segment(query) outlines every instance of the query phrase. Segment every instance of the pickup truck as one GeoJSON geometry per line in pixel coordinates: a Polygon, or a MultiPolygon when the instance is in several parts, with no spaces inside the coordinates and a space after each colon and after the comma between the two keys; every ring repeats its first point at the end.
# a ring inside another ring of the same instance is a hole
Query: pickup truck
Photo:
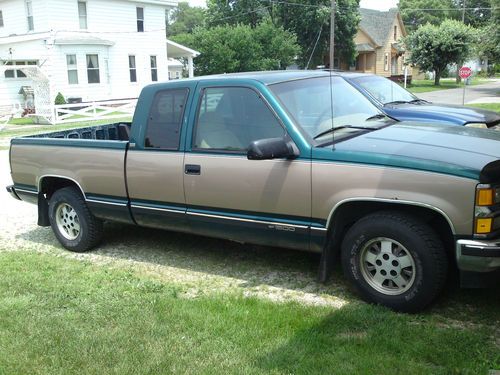
{"type": "Polygon", "coordinates": [[[51,227],[59,242],[68,250],[80,252],[94,248],[101,240],[106,220],[259,244],[321,253],[319,280],[326,281],[336,260],[340,259],[345,274],[364,299],[401,311],[417,311],[431,303],[442,290],[450,270],[459,269],[463,286],[476,286],[499,273],[500,264],[500,132],[492,130],[399,122],[384,115],[365,97],[341,77],[331,72],[309,71],[230,74],[154,84],[144,88],[138,101],[132,123],[122,123],[16,138],[11,141],[10,162],[13,185],[6,188],[14,197],[38,205],[38,225],[51,227]]]}

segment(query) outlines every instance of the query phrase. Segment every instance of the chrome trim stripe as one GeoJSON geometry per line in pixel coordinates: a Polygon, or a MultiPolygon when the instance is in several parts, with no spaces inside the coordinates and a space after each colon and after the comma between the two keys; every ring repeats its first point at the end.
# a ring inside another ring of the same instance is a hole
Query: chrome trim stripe
{"type": "Polygon", "coordinates": [[[329,229],[326,228],[312,227],[310,227],[310,228],[311,230],[315,230],[323,232],[325,232],[329,229]]]}
{"type": "Polygon", "coordinates": [[[38,191],[41,191],[41,184],[42,182],[45,177],[52,177],[70,180],[71,181],[75,183],[79,188],[81,191],[84,198],[86,199],[86,195],[80,184],[75,180],[71,178],[66,176],[56,175],[47,174],[39,177],[38,184],[38,191]]]}
{"type": "Polygon", "coordinates": [[[178,209],[180,210],[172,209],[162,208],[145,206],[133,204],[131,204],[131,205],[132,208],[136,208],[150,210],[166,212],[179,213],[185,213],[186,210],[184,209],[178,209]]]}
{"type": "Polygon", "coordinates": [[[125,203],[119,203],[106,201],[91,199],[85,199],[87,203],[88,202],[100,204],[114,205],[117,206],[125,207],[128,205],[125,203]]]}
{"type": "Polygon", "coordinates": [[[450,226],[453,235],[457,234],[455,228],[450,218],[446,215],[444,211],[434,206],[428,204],[410,201],[404,200],[383,198],[365,197],[358,197],[354,198],[348,198],[340,201],[334,206],[329,215],[327,221],[326,228],[328,228],[334,213],[342,204],[349,202],[363,201],[378,202],[390,203],[395,204],[404,204],[422,207],[430,209],[435,211],[441,214],[446,220],[450,226]]]}
{"type": "Polygon", "coordinates": [[[199,216],[215,218],[228,220],[239,221],[254,223],[272,225],[278,225],[298,228],[301,229],[307,229],[310,227],[309,226],[290,224],[279,222],[264,221],[258,220],[239,218],[227,216],[199,213],[197,212],[187,211],[187,214],[195,216],[199,216]]]}
{"type": "Polygon", "coordinates": [[[33,191],[17,188],[15,188],[15,191],[18,192],[30,194],[34,195],[38,195],[38,192],[37,191],[33,191]]]}

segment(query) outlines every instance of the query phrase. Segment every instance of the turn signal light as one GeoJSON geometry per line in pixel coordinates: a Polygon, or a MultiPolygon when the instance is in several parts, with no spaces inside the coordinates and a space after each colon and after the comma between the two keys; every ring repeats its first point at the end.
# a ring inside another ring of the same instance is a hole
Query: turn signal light
{"type": "Polygon", "coordinates": [[[492,228],[493,218],[477,218],[476,221],[476,226],[475,230],[476,234],[486,234],[491,232],[492,228]]]}
{"type": "Polygon", "coordinates": [[[476,204],[479,206],[490,206],[494,204],[495,190],[490,188],[486,189],[478,189],[477,191],[476,204]]]}

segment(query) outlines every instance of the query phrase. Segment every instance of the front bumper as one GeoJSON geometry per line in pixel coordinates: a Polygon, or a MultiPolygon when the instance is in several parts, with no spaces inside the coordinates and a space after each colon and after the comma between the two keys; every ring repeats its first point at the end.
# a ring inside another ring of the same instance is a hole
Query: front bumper
{"type": "Polygon", "coordinates": [[[10,185],[6,187],[7,192],[9,192],[12,197],[18,200],[22,200],[21,199],[16,192],[14,185],[10,185]]]}
{"type": "Polygon", "coordinates": [[[482,272],[491,272],[500,269],[500,239],[486,240],[473,240],[461,239],[456,241],[456,254],[458,267],[461,271],[482,272]]]}

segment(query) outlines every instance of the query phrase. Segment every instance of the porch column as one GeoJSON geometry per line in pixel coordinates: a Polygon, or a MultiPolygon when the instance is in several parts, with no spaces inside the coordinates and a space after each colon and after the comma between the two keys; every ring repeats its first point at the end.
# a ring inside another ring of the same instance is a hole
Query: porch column
{"type": "Polygon", "coordinates": [[[188,56],[188,74],[189,78],[193,78],[194,76],[193,62],[193,58],[192,56],[188,56]]]}
{"type": "Polygon", "coordinates": [[[367,68],[367,53],[364,53],[363,56],[363,72],[366,72],[367,68]]]}

